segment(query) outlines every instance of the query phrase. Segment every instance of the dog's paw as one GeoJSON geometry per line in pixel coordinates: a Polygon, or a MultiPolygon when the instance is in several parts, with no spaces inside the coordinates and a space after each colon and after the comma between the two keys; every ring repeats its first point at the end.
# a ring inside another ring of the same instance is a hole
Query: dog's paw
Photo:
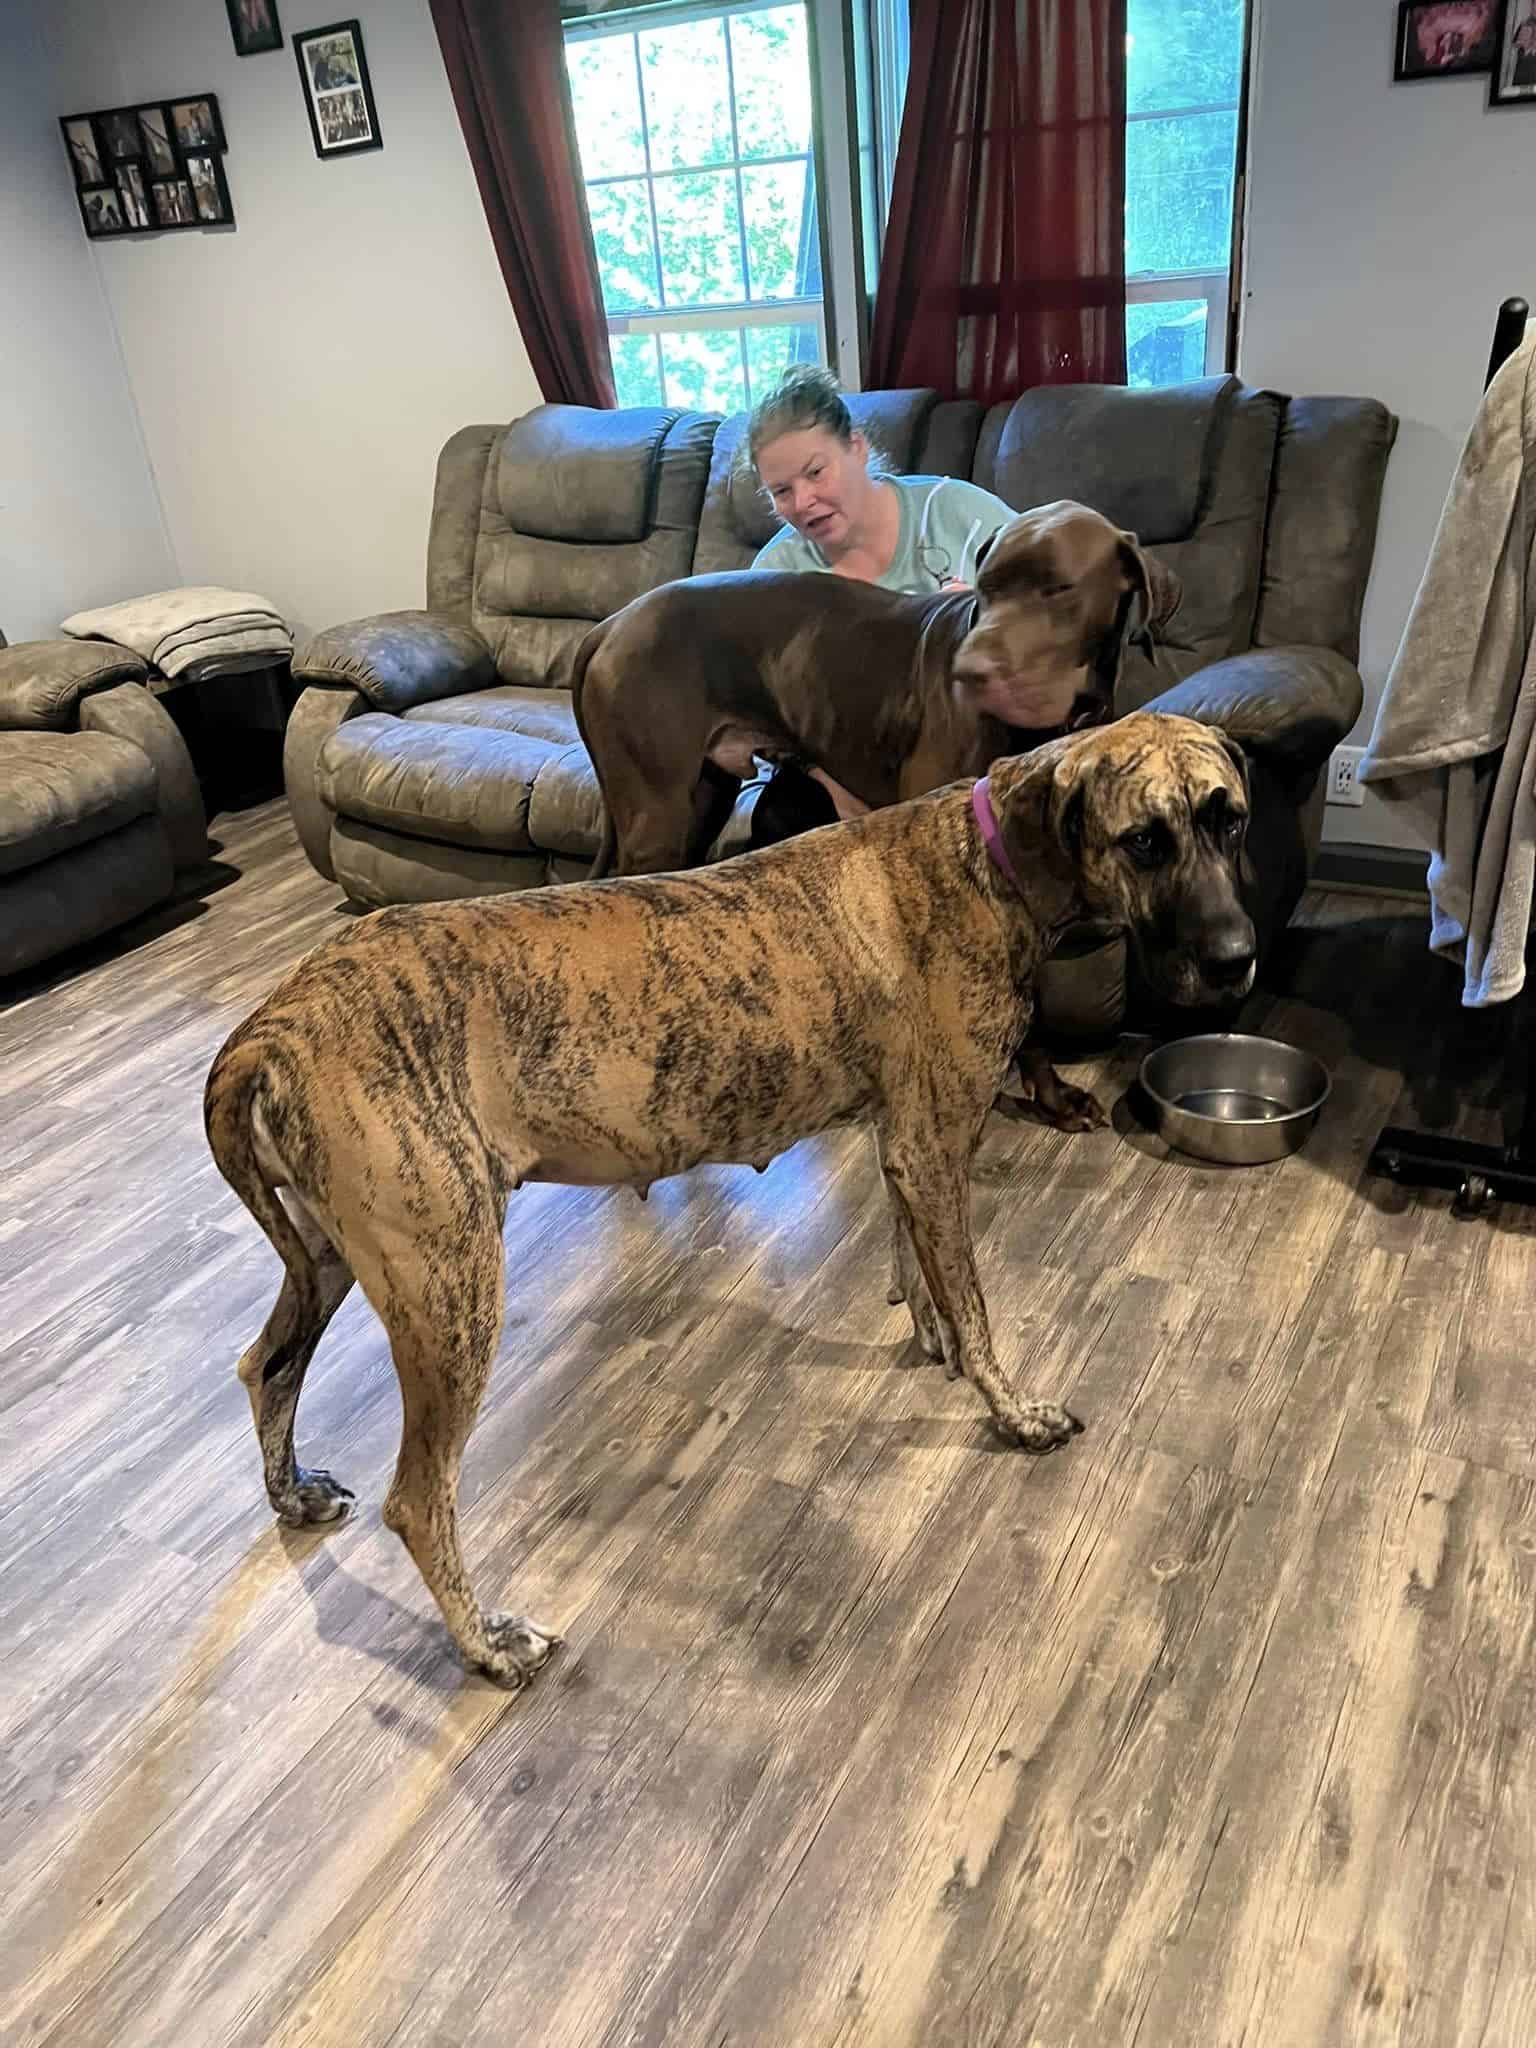
{"type": "Polygon", "coordinates": [[[1050,1128],[1079,1135],[1102,1128],[1109,1122],[1107,1112],[1093,1093],[1067,1081],[1048,1065],[1023,1074],[1021,1092],[1013,1099],[1019,1111],[1050,1128]]]}
{"type": "Polygon", "coordinates": [[[559,1634],[544,1629],[525,1618],[504,1614],[494,1614],[486,1616],[485,1631],[491,1655],[474,1661],[474,1668],[509,1691],[519,1689],[544,1665],[563,1639],[559,1634]]]}
{"type": "Polygon", "coordinates": [[[281,1501],[274,1502],[280,1520],[285,1526],[298,1527],[334,1522],[344,1517],[355,1498],[354,1493],[327,1471],[295,1467],[295,1482],[281,1501]]]}
{"type": "Polygon", "coordinates": [[[999,1411],[994,1418],[1000,1433],[1009,1441],[1032,1452],[1045,1452],[1057,1448],[1083,1429],[1083,1425],[1062,1406],[1045,1402],[1023,1402],[999,1411]]]}

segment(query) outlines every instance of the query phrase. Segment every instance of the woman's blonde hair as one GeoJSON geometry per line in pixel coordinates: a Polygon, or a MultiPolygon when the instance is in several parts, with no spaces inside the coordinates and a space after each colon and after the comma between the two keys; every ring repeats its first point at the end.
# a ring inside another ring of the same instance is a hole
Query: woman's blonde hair
{"type": "MultiPolygon", "coordinates": [[[[743,446],[745,465],[755,477],[757,458],[761,449],[785,434],[820,428],[847,447],[858,430],[833,372],[824,366],[797,362],[786,367],[777,386],[750,411],[743,446]]],[[[872,448],[868,465],[872,474],[882,474],[887,465],[872,448]]]]}

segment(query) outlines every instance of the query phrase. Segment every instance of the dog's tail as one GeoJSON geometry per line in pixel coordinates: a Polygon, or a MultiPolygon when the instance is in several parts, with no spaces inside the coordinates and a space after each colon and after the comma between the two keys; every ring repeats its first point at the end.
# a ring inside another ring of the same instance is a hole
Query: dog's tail
{"type": "Polygon", "coordinates": [[[228,1041],[214,1062],[204,1092],[204,1126],[215,1162],[277,1251],[303,1304],[317,1297],[316,1263],[257,1158],[253,1113],[269,1086],[267,1051],[259,1037],[240,1031],[228,1041]]]}
{"type": "Polygon", "coordinates": [[[589,663],[605,636],[606,620],[594,626],[579,644],[574,660],[571,685],[573,714],[597,780],[602,808],[602,819],[599,849],[587,876],[587,880],[602,880],[612,873],[616,852],[616,833],[611,813],[602,786],[601,768],[582,715],[583,692],[589,663]]]}

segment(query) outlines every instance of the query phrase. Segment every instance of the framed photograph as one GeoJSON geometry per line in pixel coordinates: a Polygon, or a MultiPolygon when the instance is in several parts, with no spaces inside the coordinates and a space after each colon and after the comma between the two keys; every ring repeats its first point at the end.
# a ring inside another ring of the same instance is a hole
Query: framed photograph
{"type": "Polygon", "coordinates": [[[243,57],[281,48],[283,38],[278,19],[276,0],[225,0],[235,49],[243,57]]]}
{"type": "Polygon", "coordinates": [[[164,178],[174,176],[177,169],[177,157],[172,138],[173,132],[169,110],[163,105],[139,106],[136,113],[142,144],[142,152],[153,176],[164,178]]]}
{"type": "Polygon", "coordinates": [[[102,137],[108,157],[115,161],[133,158],[142,154],[143,147],[139,132],[135,108],[106,111],[96,115],[97,128],[102,137]]]}
{"type": "Polygon", "coordinates": [[[121,195],[114,185],[104,185],[94,188],[83,188],[78,195],[87,236],[94,239],[113,236],[126,232],[127,224],[121,195]]]}
{"type": "Polygon", "coordinates": [[[141,160],[119,162],[114,169],[114,178],[121,200],[126,225],[130,231],[140,231],[152,228],[155,224],[151,211],[145,167],[141,160]]]}
{"type": "Polygon", "coordinates": [[[215,152],[189,153],[184,162],[186,182],[190,186],[198,224],[233,225],[234,215],[221,157],[215,152]]]}
{"type": "Polygon", "coordinates": [[[106,180],[106,153],[96,128],[94,117],[88,114],[61,118],[60,124],[68,149],[77,187],[103,184],[106,180]]]}
{"type": "Polygon", "coordinates": [[[189,181],[183,177],[152,182],[151,189],[154,207],[156,225],[163,228],[198,225],[196,206],[189,181]]]}
{"type": "Polygon", "coordinates": [[[1536,103],[1536,0],[1503,0],[1498,22],[1490,97],[1491,106],[1515,106],[1536,103]]]}
{"type": "Polygon", "coordinates": [[[1394,78],[1398,82],[1486,73],[1492,68],[1499,0],[1400,0],[1394,78]]]}
{"type": "Polygon", "coordinates": [[[226,146],[216,97],[212,93],[194,98],[175,100],[167,104],[172,136],[179,153],[212,149],[223,150],[226,146]]]}
{"type": "Polygon", "coordinates": [[[294,35],[293,39],[317,156],[325,158],[383,146],[358,20],[353,20],[294,35]]]}

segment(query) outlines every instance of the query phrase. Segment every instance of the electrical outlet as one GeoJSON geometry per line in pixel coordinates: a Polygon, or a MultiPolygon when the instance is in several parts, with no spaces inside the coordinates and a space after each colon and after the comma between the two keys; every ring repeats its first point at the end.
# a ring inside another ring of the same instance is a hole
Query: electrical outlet
{"type": "Polygon", "coordinates": [[[1365,750],[1357,746],[1340,746],[1335,749],[1331,757],[1327,801],[1332,804],[1359,807],[1364,803],[1364,788],[1360,781],[1358,769],[1365,750]]]}

